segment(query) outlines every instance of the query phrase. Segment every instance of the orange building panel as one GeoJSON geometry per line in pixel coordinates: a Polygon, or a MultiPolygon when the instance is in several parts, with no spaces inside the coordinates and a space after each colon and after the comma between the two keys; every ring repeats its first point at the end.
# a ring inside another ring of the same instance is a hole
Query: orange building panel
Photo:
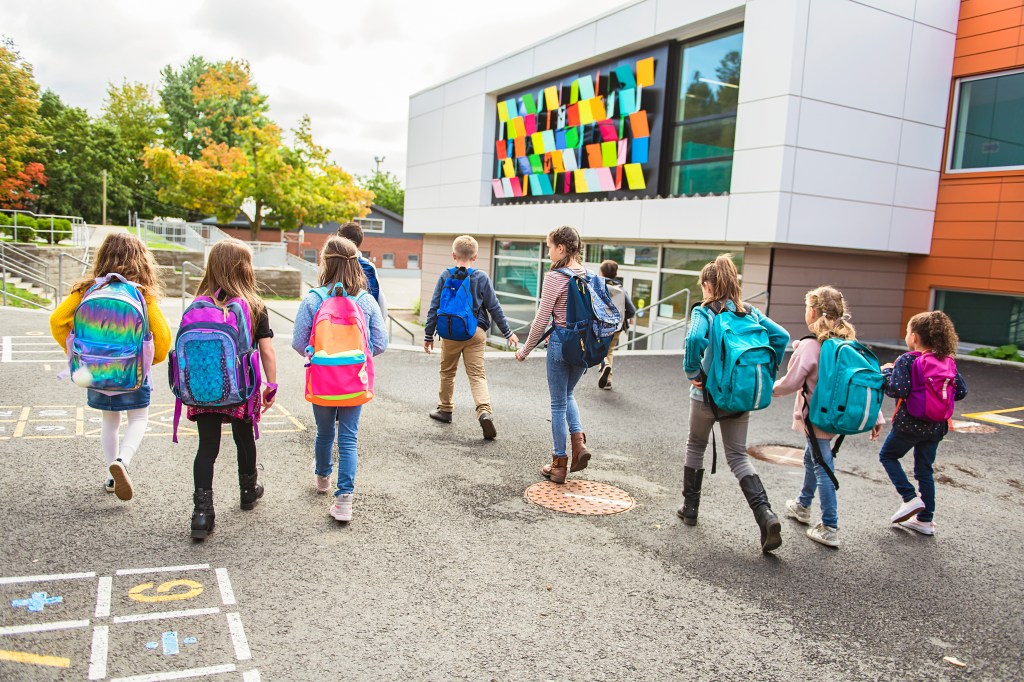
{"type": "Polygon", "coordinates": [[[961,4],[959,16],[961,21],[972,18],[1018,7],[1024,6],[1024,0],[964,0],[961,4]]]}
{"type": "Polygon", "coordinates": [[[1022,14],[1024,7],[1018,2],[1016,6],[1000,11],[991,12],[968,18],[960,18],[957,36],[958,40],[1020,26],[1022,14]]]}
{"type": "Polygon", "coordinates": [[[998,202],[1001,198],[1001,183],[988,181],[965,183],[950,180],[940,184],[937,201],[938,204],[959,203],[998,202]]]}
{"type": "Polygon", "coordinates": [[[996,221],[941,221],[937,220],[934,225],[932,240],[947,239],[963,239],[990,240],[996,237],[996,221]]]}

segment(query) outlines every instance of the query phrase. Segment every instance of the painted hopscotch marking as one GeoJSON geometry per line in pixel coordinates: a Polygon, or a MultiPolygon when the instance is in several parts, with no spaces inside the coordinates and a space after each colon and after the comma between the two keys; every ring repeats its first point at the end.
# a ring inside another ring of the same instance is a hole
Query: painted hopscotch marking
{"type": "MultiPolygon", "coordinates": [[[[146,649],[155,650],[162,645],[162,652],[164,656],[169,656],[176,655],[180,653],[179,637],[177,631],[167,631],[162,634],[160,643],[153,641],[146,644],[146,649]]],[[[197,643],[197,638],[189,636],[182,639],[181,643],[185,645],[192,645],[197,643]]]]}
{"type": "Polygon", "coordinates": [[[94,614],[94,618],[104,618],[109,617],[111,605],[112,587],[113,577],[100,577],[98,583],[96,608],[94,614]]]}
{"type": "Polygon", "coordinates": [[[0,585],[7,584],[13,584],[35,582],[59,581],[92,578],[96,577],[96,572],[86,572],[84,573],[75,573],[29,576],[7,577],[0,577],[0,585]]]}
{"type": "Polygon", "coordinates": [[[61,621],[46,623],[0,627],[0,636],[35,633],[88,627],[90,623],[88,620],[75,620],[73,621],[61,621]]]}
{"type": "Polygon", "coordinates": [[[125,616],[119,616],[112,618],[112,622],[116,624],[120,624],[132,622],[140,622],[152,620],[160,620],[218,614],[221,611],[219,607],[210,607],[206,608],[188,609],[183,610],[152,613],[136,614],[125,616]]]}
{"type": "Polygon", "coordinates": [[[0,660],[11,661],[17,663],[33,665],[66,668],[70,667],[71,660],[67,658],[55,656],[32,654],[34,653],[5,650],[0,649],[0,660]]]}
{"type": "Polygon", "coordinates": [[[94,627],[90,658],[89,675],[89,680],[99,680],[107,677],[107,663],[109,644],[109,627],[105,625],[94,627]]]}
{"type": "Polygon", "coordinates": [[[221,594],[223,605],[232,605],[236,604],[235,598],[228,573],[226,568],[217,568],[216,573],[221,594]]]}
{"type": "Polygon", "coordinates": [[[191,599],[202,594],[204,588],[201,583],[187,579],[180,579],[162,582],[155,590],[156,594],[145,594],[153,589],[153,583],[149,582],[138,585],[129,590],[129,597],[135,601],[147,603],[156,603],[191,599]],[[186,587],[188,590],[175,592],[171,590],[177,587],[186,587]]]}
{"type": "Polygon", "coordinates": [[[47,592],[33,592],[29,598],[12,600],[11,605],[14,608],[26,608],[28,612],[43,612],[46,606],[62,603],[64,597],[58,596],[49,596],[47,592]]]}
{"type": "Polygon", "coordinates": [[[115,572],[117,576],[137,575],[153,573],[168,572],[177,572],[201,570],[206,570],[210,568],[210,564],[195,564],[193,565],[187,565],[167,567],[132,569],[122,569],[115,572]]]}
{"type": "Polygon", "coordinates": [[[1024,429],[1024,406],[1013,408],[972,413],[960,415],[963,417],[1010,427],[1015,428],[1024,429]],[[1010,416],[1011,413],[1020,413],[1019,416],[1010,416]]]}
{"type": "Polygon", "coordinates": [[[203,677],[225,673],[236,672],[236,667],[233,663],[224,665],[214,666],[162,673],[153,673],[128,677],[114,678],[109,682],[162,682],[168,680],[173,680],[203,677]]]}
{"type": "Polygon", "coordinates": [[[240,615],[236,612],[226,614],[228,625],[237,660],[247,660],[251,659],[251,653],[241,620],[240,615]]]}
{"type": "Polygon", "coordinates": [[[19,363],[42,364],[65,361],[67,356],[65,351],[54,341],[48,340],[40,340],[41,333],[37,334],[28,333],[24,335],[1,336],[2,348],[0,348],[0,363],[19,363]]]}

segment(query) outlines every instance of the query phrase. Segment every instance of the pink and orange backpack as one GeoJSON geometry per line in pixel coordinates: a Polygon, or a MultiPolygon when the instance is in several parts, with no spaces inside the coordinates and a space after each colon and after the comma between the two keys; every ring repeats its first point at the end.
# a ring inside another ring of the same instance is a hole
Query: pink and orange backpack
{"type": "Polygon", "coordinates": [[[305,399],[312,404],[331,407],[338,407],[362,405],[372,400],[374,393],[374,365],[369,343],[368,324],[362,309],[356,301],[368,293],[362,290],[355,296],[349,295],[340,282],[333,287],[325,286],[311,290],[324,300],[315,315],[306,354],[309,359],[306,369],[306,382],[305,399]]]}

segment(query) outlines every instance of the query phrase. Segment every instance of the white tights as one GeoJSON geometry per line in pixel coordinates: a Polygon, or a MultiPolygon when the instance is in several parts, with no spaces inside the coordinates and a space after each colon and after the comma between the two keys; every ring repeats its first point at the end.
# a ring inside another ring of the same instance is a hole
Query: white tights
{"type": "Polygon", "coordinates": [[[124,437],[119,446],[118,433],[121,421],[121,411],[102,411],[101,442],[105,457],[108,466],[119,458],[127,466],[140,446],[147,426],[148,416],[148,407],[126,411],[127,421],[124,437]]]}

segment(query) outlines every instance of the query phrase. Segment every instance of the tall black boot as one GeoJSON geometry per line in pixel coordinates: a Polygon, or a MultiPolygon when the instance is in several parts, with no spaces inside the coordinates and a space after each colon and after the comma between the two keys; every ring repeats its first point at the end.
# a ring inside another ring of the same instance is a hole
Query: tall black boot
{"type": "Polygon", "coordinates": [[[250,510],[254,508],[256,501],[262,497],[264,493],[264,487],[257,482],[258,473],[254,473],[250,474],[239,474],[240,496],[240,506],[242,510],[250,510]]]}
{"type": "Polygon", "coordinates": [[[762,551],[768,553],[778,548],[782,544],[781,533],[781,523],[771,508],[763,485],[758,476],[754,474],[745,477],[738,482],[753,512],[761,534],[761,545],[762,551]]]}
{"type": "Polygon", "coordinates": [[[194,508],[191,520],[191,537],[195,539],[204,539],[214,530],[215,516],[213,498],[213,491],[209,489],[197,489],[194,493],[194,508]]]}
{"type": "Polygon", "coordinates": [[[695,469],[684,466],[683,493],[684,504],[677,509],[677,514],[686,525],[696,525],[697,521],[704,469],[695,469]]]}

